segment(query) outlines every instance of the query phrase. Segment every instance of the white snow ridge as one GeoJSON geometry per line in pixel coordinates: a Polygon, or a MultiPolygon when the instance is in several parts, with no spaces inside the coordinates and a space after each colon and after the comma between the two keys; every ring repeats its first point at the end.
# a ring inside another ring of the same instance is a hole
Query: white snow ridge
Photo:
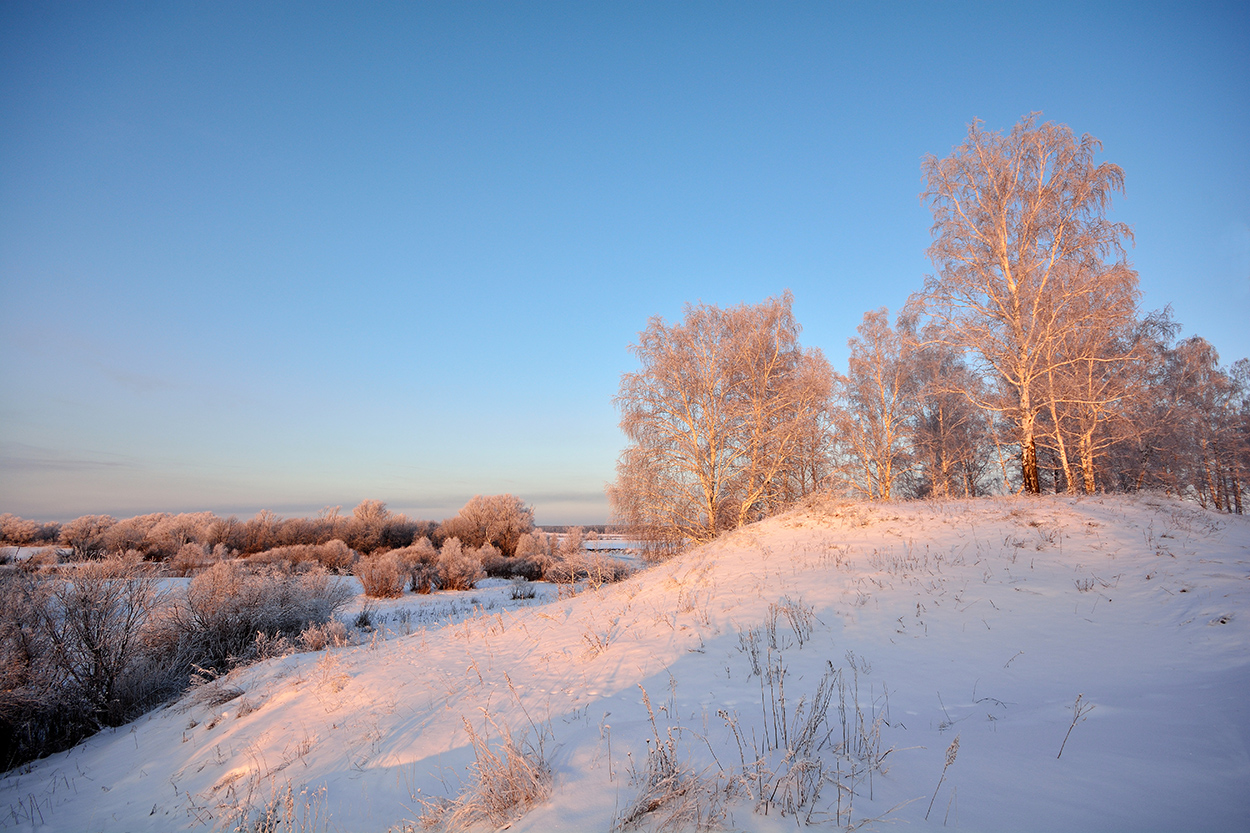
{"type": "Polygon", "coordinates": [[[0,827],[16,830],[101,831],[223,830],[370,831],[453,829],[536,831],[873,829],[897,824],[911,830],[1250,830],[1250,521],[1148,494],[1133,498],[1057,497],[870,504],[820,501],[741,530],[625,580],[517,610],[496,610],[369,644],[287,656],[241,670],[135,722],[8,774],[0,783],[0,827]]]}

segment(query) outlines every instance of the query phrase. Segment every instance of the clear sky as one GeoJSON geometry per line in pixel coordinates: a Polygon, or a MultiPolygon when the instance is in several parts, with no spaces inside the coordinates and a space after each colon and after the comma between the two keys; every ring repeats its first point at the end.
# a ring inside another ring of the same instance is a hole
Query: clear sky
{"type": "Polygon", "coordinates": [[[791,288],[804,340],[844,369],[846,341],[868,308],[897,308],[924,282],[930,215],[919,199],[922,155],[947,155],[975,118],[1004,131],[1032,110],[1103,140],[1103,158],[1125,168],[1127,187],[1111,216],[1134,226],[1144,308],[1172,305],[1185,333],[1206,336],[1227,363],[1250,354],[1250,8],[1232,3],[172,3],[0,3],[0,510],[52,521],[90,513],[206,510],[248,516],[265,507],[289,517],[375,497],[414,517],[441,520],[475,493],[514,492],[534,505],[539,523],[604,522],[604,490],[623,444],[611,399],[633,359],[627,348],[652,315],[678,320],[685,302],[753,303],[791,288]]]}

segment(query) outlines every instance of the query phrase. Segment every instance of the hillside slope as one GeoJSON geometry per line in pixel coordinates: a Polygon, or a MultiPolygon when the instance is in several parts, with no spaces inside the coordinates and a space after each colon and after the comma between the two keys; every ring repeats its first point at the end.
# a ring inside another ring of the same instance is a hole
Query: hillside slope
{"type": "Polygon", "coordinates": [[[0,827],[19,830],[136,831],[227,829],[254,822],[267,807],[297,830],[388,831],[416,821],[425,802],[454,796],[472,779],[470,729],[496,750],[504,732],[540,749],[552,772],[552,792],[512,824],[515,831],[606,831],[629,818],[642,828],[716,823],[733,830],[784,830],[802,821],[848,826],[906,821],[910,829],[1011,830],[1225,830],[1250,828],[1250,520],[1208,513],[1170,498],[1012,498],[890,504],[817,503],[734,533],[625,581],[521,611],[492,613],[374,644],[284,657],[235,673],[176,704],[0,780],[0,827]]]}

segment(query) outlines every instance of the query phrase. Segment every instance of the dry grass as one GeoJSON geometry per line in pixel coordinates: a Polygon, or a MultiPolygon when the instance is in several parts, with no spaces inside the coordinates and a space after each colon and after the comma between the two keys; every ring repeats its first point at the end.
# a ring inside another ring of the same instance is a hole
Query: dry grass
{"type": "Polygon", "coordinates": [[[419,824],[426,830],[463,831],[484,823],[494,829],[507,826],[550,795],[552,787],[552,772],[544,748],[545,735],[540,732],[534,742],[518,741],[511,732],[503,731],[487,716],[486,723],[505,739],[492,750],[487,733],[478,733],[466,718],[464,724],[475,754],[470,780],[456,799],[422,800],[424,810],[419,824]]]}
{"type": "Polygon", "coordinates": [[[640,686],[652,729],[652,739],[648,741],[648,755],[642,767],[635,766],[631,757],[631,785],[638,789],[636,796],[619,815],[612,829],[614,833],[640,828],[645,825],[652,831],[709,831],[721,828],[727,811],[726,804],[736,796],[735,782],[732,778],[726,782],[695,771],[680,760],[677,735],[670,726],[661,738],[648,693],[640,686]]]}
{"type": "Polygon", "coordinates": [[[299,642],[304,649],[310,651],[318,651],[330,647],[343,647],[351,642],[346,627],[342,621],[336,618],[320,624],[310,624],[299,634],[299,642]]]}

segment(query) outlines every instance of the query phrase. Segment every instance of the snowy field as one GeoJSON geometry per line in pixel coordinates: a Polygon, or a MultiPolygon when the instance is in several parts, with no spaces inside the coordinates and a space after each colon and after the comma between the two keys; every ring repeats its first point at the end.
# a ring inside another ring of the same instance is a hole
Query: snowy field
{"type": "MultiPolygon", "coordinates": [[[[497,754],[508,732],[550,783],[550,795],[515,811],[511,831],[610,831],[613,827],[782,831],[802,825],[923,830],[1250,830],[1250,522],[1158,496],[817,505],[760,523],[616,584],[569,594],[544,585],[534,600],[510,600],[510,583],[496,582],[465,594],[406,595],[377,609],[380,637],[360,645],[275,659],[232,674],[163,709],[0,779],[0,827],[16,830],[100,831],[232,830],[379,831],[419,829],[425,807],[459,797],[471,809],[475,779],[471,732],[497,754]]],[[[474,829],[502,829],[510,819],[497,817],[474,829]]]]}

